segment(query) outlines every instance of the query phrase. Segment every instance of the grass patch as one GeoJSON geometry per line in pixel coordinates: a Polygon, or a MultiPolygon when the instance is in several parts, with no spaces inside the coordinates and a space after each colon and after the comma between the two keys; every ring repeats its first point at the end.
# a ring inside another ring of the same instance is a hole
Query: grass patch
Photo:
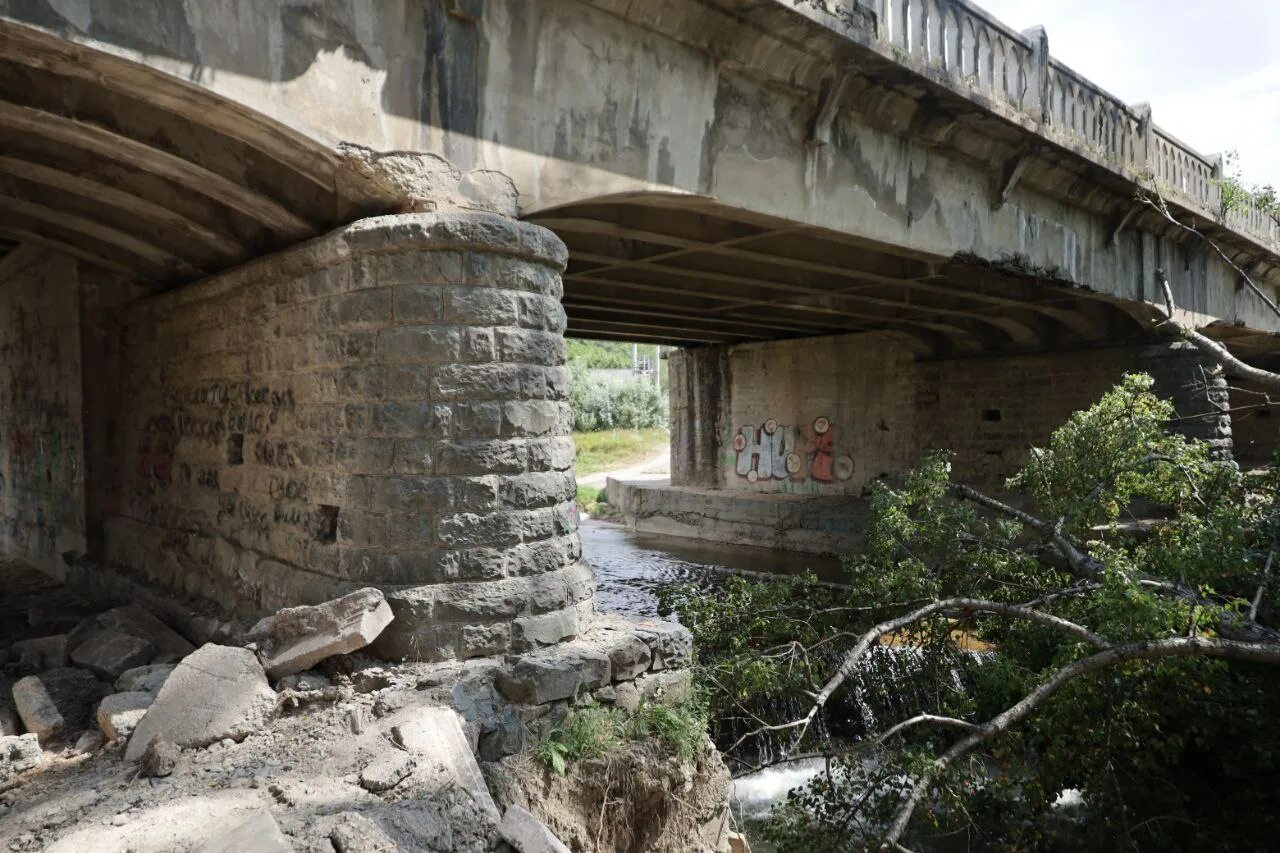
{"type": "Polygon", "coordinates": [[[575,470],[579,478],[604,471],[620,469],[643,461],[656,455],[669,445],[669,431],[664,428],[618,429],[574,433],[575,449],[575,470]]]}
{"type": "Polygon", "coordinates": [[[620,709],[591,705],[571,710],[565,720],[545,734],[536,747],[536,756],[542,764],[563,776],[571,762],[586,759],[599,758],[628,742],[657,741],[664,750],[689,762],[697,759],[707,728],[707,709],[705,703],[697,699],[691,699],[676,707],[645,703],[631,716],[620,709]]]}

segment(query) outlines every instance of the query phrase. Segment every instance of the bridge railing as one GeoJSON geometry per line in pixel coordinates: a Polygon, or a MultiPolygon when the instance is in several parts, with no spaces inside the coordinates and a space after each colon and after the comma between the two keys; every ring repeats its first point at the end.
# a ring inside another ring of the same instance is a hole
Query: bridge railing
{"type": "Polygon", "coordinates": [[[1034,123],[1043,135],[1134,180],[1150,184],[1172,200],[1272,248],[1280,250],[1280,225],[1274,216],[1252,205],[1223,210],[1221,156],[1207,157],[1151,123],[1150,108],[1130,106],[1049,55],[1046,33],[1039,28],[1019,33],[967,0],[876,0],[878,20],[877,37],[909,63],[952,86],[981,96],[1034,123]]]}

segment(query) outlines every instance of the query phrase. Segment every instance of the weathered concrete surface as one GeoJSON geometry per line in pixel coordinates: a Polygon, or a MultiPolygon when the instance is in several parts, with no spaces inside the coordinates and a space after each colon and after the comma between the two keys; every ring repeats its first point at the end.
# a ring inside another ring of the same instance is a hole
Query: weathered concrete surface
{"type": "Polygon", "coordinates": [[[270,687],[260,665],[250,650],[209,644],[195,651],[179,664],[164,683],[146,713],[136,726],[125,753],[126,760],[133,761],[140,759],[153,739],[164,738],[181,747],[203,746],[227,738],[239,740],[263,728],[275,712],[276,696],[270,687]]]}
{"type": "Polygon", "coordinates": [[[140,691],[128,691],[107,695],[98,706],[97,721],[103,735],[109,740],[129,737],[155,700],[156,696],[154,692],[140,691]]]}
{"type": "Polygon", "coordinates": [[[198,853],[289,853],[294,849],[269,812],[260,811],[248,820],[208,841],[198,849],[198,853]]]}
{"type": "Polygon", "coordinates": [[[367,588],[319,605],[287,608],[261,620],[250,633],[259,642],[259,652],[268,678],[273,680],[306,670],[328,657],[354,651],[371,644],[394,617],[380,590],[367,588]]]}

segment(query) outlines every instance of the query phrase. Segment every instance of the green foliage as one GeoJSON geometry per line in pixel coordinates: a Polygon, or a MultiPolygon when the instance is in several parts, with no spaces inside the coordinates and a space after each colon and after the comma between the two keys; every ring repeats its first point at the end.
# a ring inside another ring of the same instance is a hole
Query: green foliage
{"type": "MultiPolygon", "coordinates": [[[[1013,603],[1039,601],[1038,608],[1086,627],[1114,643],[1213,633],[1241,617],[1261,585],[1260,622],[1275,620],[1279,571],[1265,573],[1268,556],[1280,541],[1280,465],[1250,478],[1210,459],[1205,445],[1166,431],[1173,409],[1152,394],[1148,376],[1128,376],[1095,405],[1069,419],[1006,485],[1005,500],[1047,522],[1047,532],[955,497],[948,454],[931,454],[897,484],[874,487],[864,549],[846,561],[849,589],[835,590],[803,577],[756,583],[737,579],[713,595],[689,587],[669,593],[666,602],[693,631],[717,741],[747,766],[787,750],[831,754],[830,770],[791,797],[768,831],[778,849],[833,850],[872,845],[901,802],[904,778],[913,779],[958,737],[953,729],[917,728],[873,749],[864,737],[920,712],[986,721],[1014,704],[1062,666],[1093,651],[1077,639],[1037,624],[990,615],[927,618],[896,635],[840,688],[817,726],[743,738],[763,720],[775,724],[799,717],[855,639],[871,625],[937,598],[966,597],[1013,603]],[[1046,549],[1055,529],[1085,548],[1100,568],[1087,582],[1046,549]],[[1175,596],[1148,583],[1155,578],[1187,590],[1175,596]],[[970,655],[964,646],[995,650],[970,655]]],[[[1280,712],[1280,678],[1266,667],[1192,658],[1128,663],[1071,681],[1030,719],[942,773],[916,813],[903,844],[929,850],[944,834],[965,836],[969,846],[990,849],[1265,849],[1280,828],[1273,792],[1280,783],[1280,732],[1266,722],[1280,712]],[[1051,804],[1067,787],[1081,790],[1085,807],[1069,815],[1051,804]]]]}
{"type": "Polygon", "coordinates": [[[1256,208],[1274,217],[1280,216],[1280,195],[1272,185],[1262,185],[1246,183],[1239,165],[1239,156],[1236,150],[1226,152],[1224,167],[1224,177],[1216,181],[1221,189],[1221,205],[1223,214],[1256,208]]]}
{"type": "Polygon", "coordinates": [[[535,755],[543,765],[563,776],[571,762],[602,757],[628,743],[655,742],[666,752],[687,761],[694,761],[700,753],[707,726],[706,703],[695,696],[676,706],[643,702],[634,714],[628,715],[620,709],[591,705],[572,710],[560,724],[546,733],[536,746],[535,755]]]}
{"type": "Polygon", "coordinates": [[[650,382],[640,379],[619,383],[604,382],[593,377],[587,371],[575,368],[573,374],[572,408],[574,417],[574,431],[594,431],[621,428],[643,429],[665,427],[667,423],[667,395],[650,382]]]}
{"type": "Polygon", "coordinates": [[[587,340],[583,339],[569,339],[567,343],[568,351],[568,359],[571,365],[587,368],[606,369],[630,369],[633,365],[633,345],[625,342],[587,340]]]}

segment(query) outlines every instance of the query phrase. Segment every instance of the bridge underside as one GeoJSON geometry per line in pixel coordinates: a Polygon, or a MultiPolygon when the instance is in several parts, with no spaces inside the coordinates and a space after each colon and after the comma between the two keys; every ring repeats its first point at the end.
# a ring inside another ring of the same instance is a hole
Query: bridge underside
{"type": "MultiPolygon", "coordinates": [[[[920,357],[951,357],[985,353],[1047,351],[1149,340],[1161,315],[1151,305],[1109,297],[1059,279],[1054,270],[1030,269],[1016,257],[998,265],[960,253],[950,258],[915,255],[831,231],[728,207],[703,197],[646,193],[607,197],[536,213],[528,219],[555,231],[571,250],[563,297],[571,336],[695,346],[874,331],[893,332],[920,357]]],[[[1261,354],[1274,348],[1274,338],[1219,323],[1205,330],[1245,354],[1261,354]]]]}

